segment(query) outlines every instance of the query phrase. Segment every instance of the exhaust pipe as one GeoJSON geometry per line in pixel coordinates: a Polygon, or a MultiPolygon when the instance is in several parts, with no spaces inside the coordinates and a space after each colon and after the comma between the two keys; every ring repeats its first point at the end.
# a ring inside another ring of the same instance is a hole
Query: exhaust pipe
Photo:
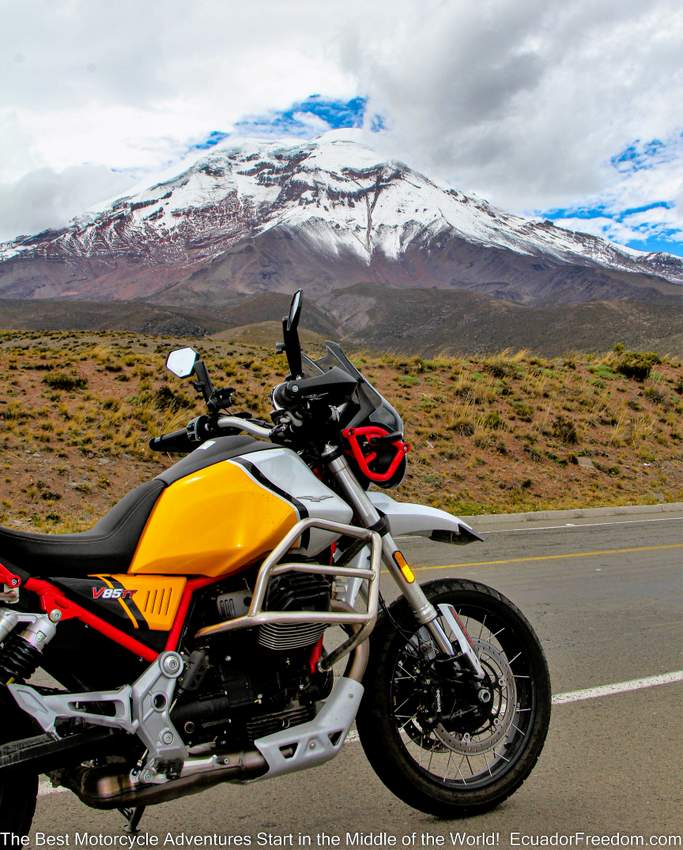
{"type": "Polygon", "coordinates": [[[83,768],[78,783],[70,786],[83,803],[93,808],[106,809],[133,806],[144,806],[165,802],[200,791],[208,787],[227,781],[245,781],[256,778],[268,771],[268,764],[257,750],[216,756],[191,758],[185,761],[180,776],[162,784],[137,785],[132,782],[128,773],[114,774],[98,773],[97,768],[83,768]]]}
{"type": "MultiPolygon", "coordinates": [[[[369,640],[367,636],[364,640],[355,644],[349,653],[349,657],[345,671],[344,676],[361,683],[369,661],[369,640]]],[[[333,600],[331,607],[334,611],[350,613],[354,612],[353,607],[340,600],[333,600]]],[[[358,626],[349,626],[346,630],[352,634],[352,638],[356,638],[362,627],[358,626]]]]}

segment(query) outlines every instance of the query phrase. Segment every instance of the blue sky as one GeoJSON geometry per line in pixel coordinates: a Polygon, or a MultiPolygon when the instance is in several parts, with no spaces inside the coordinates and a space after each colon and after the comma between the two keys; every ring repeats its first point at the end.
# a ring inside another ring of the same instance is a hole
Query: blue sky
{"type": "MultiPolygon", "coordinates": [[[[591,232],[641,251],[662,251],[683,256],[683,231],[680,227],[671,225],[665,212],[676,210],[677,202],[667,197],[643,197],[642,202],[634,206],[619,206],[618,198],[592,199],[572,206],[537,210],[538,214],[561,225],[569,225],[574,229],[581,229],[582,225],[591,232]]],[[[683,133],[676,133],[670,140],[655,138],[647,140],[635,139],[611,157],[605,167],[616,172],[618,184],[623,188],[628,188],[630,181],[637,181],[642,173],[675,166],[683,168],[682,148],[683,133]]]]}
{"type": "MultiPolygon", "coordinates": [[[[242,118],[235,123],[233,132],[241,136],[268,137],[278,138],[285,137],[309,138],[330,129],[363,126],[368,98],[358,96],[347,100],[322,97],[320,94],[313,94],[302,100],[294,103],[286,109],[242,118]]],[[[201,141],[192,145],[190,149],[210,149],[232,134],[214,129],[201,141]]]]}

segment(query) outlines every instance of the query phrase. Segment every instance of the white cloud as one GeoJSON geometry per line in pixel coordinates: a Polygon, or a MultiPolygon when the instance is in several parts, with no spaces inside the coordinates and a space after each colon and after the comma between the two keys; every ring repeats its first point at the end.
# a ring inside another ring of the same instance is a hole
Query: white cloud
{"type": "Polygon", "coordinates": [[[382,28],[367,27],[374,34],[353,44],[347,56],[348,67],[360,68],[361,85],[370,94],[370,106],[386,115],[391,131],[384,139],[389,149],[460,185],[474,190],[504,206],[526,210],[568,205],[611,189],[619,178],[608,159],[635,139],[667,138],[682,120],[676,105],[683,100],[683,8],[677,0],[610,3],[579,0],[564,5],[538,1],[488,0],[477,4],[428,3],[406,7],[382,28]]]}
{"type": "MultiPolygon", "coordinates": [[[[211,0],[188,4],[183,0],[118,0],[65,0],[58,2],[1,0],[4,48],[0,61],[0,181],[24,192],[19,179],[66,173],[88,162],[142,174],[179,159],[189,144],[213,130],[227,131],[242,117],[284,108],[314,92],[333,97],[370,96],[368,113],[381,113],[389,129],[371,139],[388,153],[464,190],[474,191],[504,207],[523,212],[604,200],[613,209],[640,206],[652,200],[677,200],[670,219],[680,221],[683,204],[681,154],[653,169],[623,175],[610,166],[609,159],[636,139],[675,139],[682,129],[679,105],[683,100],[683,8],[678,0],[620,0],[575,0],[567,5],[534,0],[481,0],[475,3],[416,0],[328,0],[224,2],[211,0]]],[[[1,209],[0,220],[11,231],[13,209],[1,209]]],[[[4,204],[20,200],[5,185],[4,204]]],[[[16,213],[15,230],[28,209],[16,213]]]]}
{"type": "Polygon", "coordinates": [[[557,225],[565,229],[593,235],[623,244],[636,238],[642,238],[642,235],[638,236],[629,226],[606,217],[597,217],[588,219],[568,217],[557,221],[557,225]]]}
{"type": "Polygon", "coordinates": [[[37,169],[11,183],[0,183],[0,242],[10,239],[20,234],[31,234],[47,228],[60,227],[98,201],[127,191],[133,182],[129,175],[114,172],[100,165],[86,164],[81,166],[72,166],[60,172],[47,168],[37,169]]]}

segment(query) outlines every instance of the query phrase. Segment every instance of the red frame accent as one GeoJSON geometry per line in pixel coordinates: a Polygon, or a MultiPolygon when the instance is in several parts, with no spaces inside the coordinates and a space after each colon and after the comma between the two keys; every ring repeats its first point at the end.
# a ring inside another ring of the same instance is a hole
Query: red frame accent
{"type": "Polygon", "coordinates": [[[322,656],[323,648],[323,636],[321,636],[312,648],[309,660],[309,667],[311,675],[315,674],[317,670],[317,666],[322,656]]]}
{"type": "Polygon", "coordinates": [[[61,612],[61,620],[76,618],[98,631],[108,638],[151,663],[156,659],[159,653],[153,649],[147,646],[71,600],[56,587],[48,581],[35,578],[28,578],[24,585],[26,589],[38,595],[43,609],[46,613],[56,609],[61,612]]]}
{"type": "Polygon", "coordinates": [[[211,584],[217,583],[222,580],[225,580],[226,576],[218,577],[205,577],[189,579],[185,586],[172,628],[169,632],[165,646],[165,651],[173,651],[177,648],[190,604],[193,595],[195,591],[211,584]]]}
{"type": "MultiPolygon", "coordinates": [[[[0,583],[17,588],[23,585],[27,590],[36,594],[39,598],[42,609],[46,614],[56,609],[61,612],[61,620],[78,619],[121,646],[151,663],[156,659],[159,653],[68,598],[63,591],[47,580],[30,577],[24,581],[0,562],[0,583]]],[[[185,586],[172,628],[169,632],[165,646],[166,651],[177,649],[193,594],[197,590],[225,579],[225,575],[218,577],[200,577],[188,580],[185,586]]]]}
{"type": "Polygon", "coordinates": [[[388,431],[378,426],[365,426],[356,428],[348,428],[342,431],[342,435],[347,441],[353,457],[363,474],[368,480],[379,483],[387,482],[393,477],[410,449],[409,445],[399,438],[390,443],[395,447],[395,455],[386,471],[382,473],[372,471],[368,465],[377,458],[377,453],[370,450],[364,454],[359,442],[359,438],[365,438],[369,443],[373,438],[386,437],[388,431]]]}
{"type": "Polygon", "coordinates": [[[19,588],[22,583],[22,579],[16,574],[11,571],[0,562],[0,581],[4,584],[12,588],[19,588]]]}

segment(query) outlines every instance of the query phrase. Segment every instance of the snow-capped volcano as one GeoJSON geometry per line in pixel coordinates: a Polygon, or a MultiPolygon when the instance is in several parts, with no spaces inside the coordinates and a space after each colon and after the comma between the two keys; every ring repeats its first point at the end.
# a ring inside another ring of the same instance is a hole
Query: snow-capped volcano
{"type": "Polygon", "coordinates": [[[217,147],[181,173],[108,204],[59,231],[49,231],[0,246],[0,297],[87,297],[98,300],[144,298],[172,302],[192,300],[219,302],[238,292],[287,291],[304,284],[311,294],[322,296],[334,289],[372,280],[396,286],[466,288],[519,301],[582,300],[644,296],[644,289],[667,294],[671,283],[683,283],[683,262],[673,256],[620,249],[601,239],[502,212],[482,200],[438,184],[400,162],[384,160],[364,144],[358,131],[332,131],[313,141],[242,141],[217,147]]]}

